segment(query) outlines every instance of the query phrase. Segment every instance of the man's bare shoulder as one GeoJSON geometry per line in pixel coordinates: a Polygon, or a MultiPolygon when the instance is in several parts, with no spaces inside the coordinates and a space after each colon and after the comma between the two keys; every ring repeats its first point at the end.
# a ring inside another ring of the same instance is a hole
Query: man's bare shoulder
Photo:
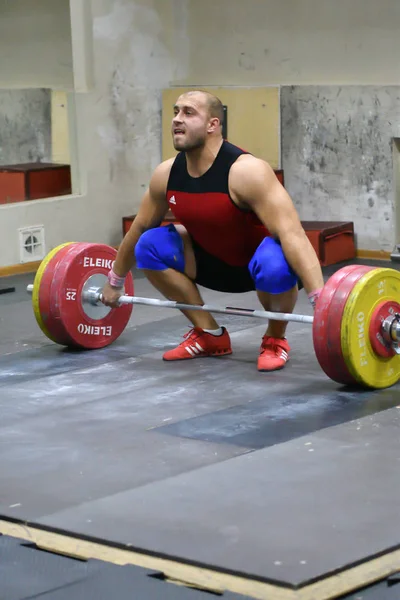
{"type": "Polygon", "coordinates": [[[242,199],[252,195],[256,189],[264,188],[268,188],[277,181],[275,174],[269,163],[264,160],[251,155],[244,155],[239,156],[231,168],[229,178],[229,185],[232,192],[242,199]]]}
{"type": "Polygon", "coordinates": [[[155,168],[151,177],[150,186],[151,189],[159,191],[165,191],[168,181],[170,174],[171,169],[173,164],[175,160],[175,156],[162,162],[155,168]]]}
{"type": "Polygon", "coordinates": [[[236,176],[242,176],[245,174],[254,174],[261,173],[265,174],[273,171],[269,163],[262,159],[250,154],[241,154],[233,164],[231,168],[231,172],[236,176]]]}
{"type": "Polygon", "coordinates": [[[175,160],[175,157],[166,160],[162,162],[155,168],[153,172],[152,179],[154,178],[159,179],[167,178],[169,177],[172,166],[175,160]]]}

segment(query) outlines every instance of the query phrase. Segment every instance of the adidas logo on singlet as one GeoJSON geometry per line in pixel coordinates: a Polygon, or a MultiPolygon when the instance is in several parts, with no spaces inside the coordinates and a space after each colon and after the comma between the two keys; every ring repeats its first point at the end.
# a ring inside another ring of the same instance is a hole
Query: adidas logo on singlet
{"type": "Polygon", "coordinates": [[[170,198],[169,203],[172,204],[176,204],[176,200],[174,195],[170,198]]]}

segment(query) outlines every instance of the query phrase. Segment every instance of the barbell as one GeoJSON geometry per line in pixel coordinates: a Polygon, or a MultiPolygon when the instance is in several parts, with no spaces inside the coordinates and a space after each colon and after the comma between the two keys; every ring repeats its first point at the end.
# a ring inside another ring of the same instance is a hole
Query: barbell
{"type": "Polygon", "coordinates": [[[197,305],[134,296],[134,284],[131,272],[126,276],[124,295],[120,296],[118,308],[107,307],[101,301],[101,292],[116,254],[115,248],[102,244],[70,242],[56,247],[41,262],[32,285],[27,285],[27,292],[32,294],[33,311],[39,327],[48,338],[60,345],[89,349],[102,348],[113,343],[122,333],[129,322],[134,304],[176,309],[205,311],[215,313],[312,324],[312,335],[315,354],[322,369],[329,378],[341,384],[358,385],[369,388],[385,388],[394,385],[400,378],[400,351],[398,345],[400,334],[400,305],[396,300],[400,295],[400,272],[390,268],[376,268],[359,265],[351,265],[341,268],[328,279],[318,299],[313,316],[257,310],[227,306],[197,305]]]}

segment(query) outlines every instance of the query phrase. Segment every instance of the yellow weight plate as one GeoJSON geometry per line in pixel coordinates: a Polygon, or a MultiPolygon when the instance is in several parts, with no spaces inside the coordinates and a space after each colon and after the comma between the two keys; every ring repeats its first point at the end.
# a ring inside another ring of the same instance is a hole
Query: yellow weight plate
{"type": "Polygon", "coordinates": [[[389,357],[378,356],[374,351],[370,342],[369,333],[371,318],[376,307],[384,301],[400,301],[400,272],[389,268],[377,268],[365,274],[355,285],[350,294],[345,306],[341,326],[341,340],[343,357],[350,372],[357,381],[364,386],[371,388],[385,388],[394,385],[400,378],[400,355],[389,357]]]}
{"type": "Polygon", "coordinates": [[[49,263],[56,255],[61,249],[73,243],[74,242],[68,242],[60,245],[55,248],[49,252],[41,262],[35,276],[33,285],[32,298],[32,304],[35,317],[39,327],[46,336],[53,341],[57,343],[48,330],[45,325],[40,312],[39,303],[39,296],[41,280],[46,268],[49,263]]]}

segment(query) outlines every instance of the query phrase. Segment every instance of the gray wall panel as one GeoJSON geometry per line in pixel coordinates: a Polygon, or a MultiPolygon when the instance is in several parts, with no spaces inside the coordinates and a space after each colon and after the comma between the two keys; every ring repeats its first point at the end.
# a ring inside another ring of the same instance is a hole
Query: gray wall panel
{"type": "Polygon", "coordinates": [[[400,87],[347,86],[284,86],[281,95],[282,119],[282,164],[285,171],[286,186],[298,208],[301,218],[307,220],[354,220],[358,248],[392,251],[395,240],[395,226],[393,149],[393,138],[400,137],[400,87]]]}

